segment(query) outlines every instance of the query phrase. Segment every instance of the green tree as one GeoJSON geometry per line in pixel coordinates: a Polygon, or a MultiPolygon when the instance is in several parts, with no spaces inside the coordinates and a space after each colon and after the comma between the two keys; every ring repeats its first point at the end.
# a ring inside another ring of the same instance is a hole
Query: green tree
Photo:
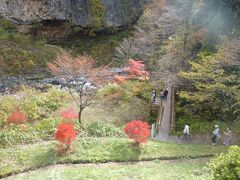
{"type": "Polygon", "coordinates": [[[180,95],[184,103],[185,108],[187,108],[187,111],[200,117],[211,120],[218,119],[222,120],[227,119],[235,120],[239,113],[239,90],[240,82],[238,81],[238,77],[235,73],[231,73],[226,69],[232,67],[224,61],[224,57],[220,52],[215,55],[208,55],[200,54],[198,58],[194,61],[189,61],[190,67],[190,71],[180,71],[179,76],[182,83],[180,95]]]}

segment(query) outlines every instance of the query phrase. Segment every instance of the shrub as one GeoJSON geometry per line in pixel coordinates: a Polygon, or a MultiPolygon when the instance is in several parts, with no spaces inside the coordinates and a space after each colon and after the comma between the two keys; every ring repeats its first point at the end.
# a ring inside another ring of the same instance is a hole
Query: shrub
{"type": "Polygon", "coordinates": [[[24,125],[26,126],[20,125],[13,125],[12,123],[12,125],[3,129],[0,134],[0,147],[3,148],[10,146],[13,146],[19,144],[24,144],[35,143],[41,141],[40,137],[39,139],[40,134],[39,134],[30,126],[24,125]]]}
{"type": "Polygon", "coordinates": [[[44,119],[40,121],[33,127],[36,132],[41,135],[40,138],[44,140],[48,140],[52,139],[53,135],[56,130],[56,126],[60,123],[60,119],[59,118],[55,118],[49,117],[51,118],[44,119]]]}
{"type": "Polygon", "coordinates": [[[240,120],[236,121],[235,122],[233,130],[237,133],[240,134],[240,120]]]}
{"type": "Polygon", "coordinates": [[[151,84],[144,82],[143,82],[138,81],[134,82],[131,89],[132,95],[133,95],[146,100],[149,101],[151,97],[151,94],[152,88],[151,84]]]}
{"type": "Polygon", "coordinates": [[[125,82],[127,79],[127,77],[126,76],[122,76],[118,75],[114,77],[114,80],[115,82],[120,84],[121,83],[125,82]]]}
{"type": "Polygon", "coordinates": [[[66,110],[61,112],[60,114],[63,119],[63,120],[70,121],[73,119],[77,119],[78,117],[78,113],[73,110],[73,108],[70,108],[66,110]]]}
{"type": "Polygon", "coordinates": [[[30,121],[34,121],[39,119],[44,116],[44,113],[41,113],[41,110],[39,106],[39,101],[40,101],[39,97],[35,96],[33,97],[32,97],[28,99],[27,99],[20,104],[20,107],[21,111],[25,112],[26,113],[28,118],[30,121]]]}
{"type": "Polygon", "coordinates": [[[147,139],[150,135],[150,129],[149,125],[145,122],[138,120],[133,120],[133,121],[125,125],[124,130],[124,131],[128,136],[131,139],[136,143],[138,143],[138,144],[147,142],[147,139]]]}
{"type": "Polygon", "coordinates": [[[98,91],[98,97],[103,99],[103,98],[108,100],[111,99],[120,99],[126,101],[131,101],[132,97],[136,96],[136,97],[149,101],[151,96],[151,91],[152,87],[149,83],[138,81],[126,81],[120,84],[111,84],[98,91]]]}
{"type": "Polygon", "coordinates": [[[12,111],[14,110],[16,99],[14,97],[10,96],[1,96],[0,99],[0,126],[2,126],[6,123],[7,119],[7,118],[12,111]]]}
{"type": "Polygon", "coordinates": [[[124,137],[124,135],[121,129],[116,127],[109,124],[107,124],[103,122],[94,122],[90,124],[86,127],[87,131],[90,136],[103,137],[124,137]]]}
{"type": "Polygon", "coordinates": [[[69,145],[68,146],[76,139],[77,133],[74,129],[74,128],[73,124],[67,123],[60,123],[62,124],[58,125],[57,130],[55,134],[55,138],[60,142],[65,145],[69,145]]]}
{"type": "Polygon", "coordinates": [[[63,91],[59,91],[55,88],[50,88],[48,91],[48,92],[36,94],[28,98],[24,101],[21,103],[20,108],[27,114],[29,119],[34,120],[38,120],[41,118],[48,117],[53,112],[57,110],[62,107],[64,103],[68,98],[68,97],[67,93],[63,91]]]}
{"type": "Polygon", "coordinates": [[[124,92],[124,90],[120,85],[114,84],[110,84],[106,86],[98,91],[97,96],[98,98],[108,100],[112,99],[121,98],[124,92]]]}
{"type": "Polygon", "coordinates": [[[70,99],[70,97],[68,93],[64,91],[60,91],[55,88],[51,88],[47,91],[49,92],[43,93],[41,95],[41,103],[40,101],[39,106],[41,106],[45,113],[49,115],[53,112],[57,110],[63,106],[64,102],[65,102],[70,99]]]}
{"type": "Polygon", "coordinates": [[[59,124],[60,120],[59,118],[48,118],[40,121],[34,125],[29,124],[25,124],[17,125],[12,124],[2,129],[0,135],[0,147],[6,147],[15,145],[20,144],[28,144],[33,143],[40,142],[44,140],[51,140],[53,139],[53,135],[56,130],[56,126],[59,124]]]}
{"type": "Polygon", "coordinates": [[[24,124],[27,120],[27,118],[25,114],[20,112],[21,111],[17,110],[15,111],[7,118],[7,122],[10,124],[12,123],[17,125],[20,124],[24,124]]]}
{"type": "Polygon", "coordinates": [[[218,124],[220,128],[220,130],[223,129],[227,129],[227,127],[229,127],[227,123],[220,121],[212,121],[212,122],[197,120],[199,119],[192,119],[184,117],[183,118],[179,118],[176,122],[176,131],[178,132],[182,132],[185,125],[185,124],[189,124],[190,126],[190,133],[193,134],[201,134],[208,133],[213,131],[213,128],[215,124],[218,124]]]}
{"type": "Polygon", "coordinates": [[[210,164],[210,167],[212,171],[213,178],[217,180],[227,179],[226,180],[240,179],[240,147],[238,146],[232,146],[231,148],[230,146],[229,152],[225,154],[221,154],[221,155],[213,159],[210,164]]]}

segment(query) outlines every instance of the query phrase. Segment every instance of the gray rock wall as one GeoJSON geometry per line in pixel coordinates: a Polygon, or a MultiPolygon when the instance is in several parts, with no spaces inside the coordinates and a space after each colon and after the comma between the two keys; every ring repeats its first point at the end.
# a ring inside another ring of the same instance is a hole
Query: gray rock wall
{"type": "Polygon", "coordinates": [[[135,21],[141,15],[142,9],[142,0],[0,0],[0,16],[7,18],[16,22],[20,24],[29,24],[33,22],[47,20],[60,20],[69,21],[76,25],[84,27],[92,27],[96,25],[96,21],[98,23],[100,22],[102,28],[107,27],[117,27],[126,25],[135,21]],[[101,12],[102,9],[105,12],[101,12]]]}

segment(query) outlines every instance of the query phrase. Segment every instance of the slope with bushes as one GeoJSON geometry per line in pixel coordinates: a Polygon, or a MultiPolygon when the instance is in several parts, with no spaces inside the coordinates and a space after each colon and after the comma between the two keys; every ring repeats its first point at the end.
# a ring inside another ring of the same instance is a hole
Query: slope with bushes
{"type": "Polygon", "coordinates": [[[0,17],[0,54],[0,65],[1,73],[13,74],[20,73],[32,72],[32,70],[46,66],[46,62],[51,61],[55,58],[57,51],[56,49],[45,45],[47,44],[43,40],[31,37],[31,36],[21,34],[17,32],[17,27],[10,22],[0,17]]]}

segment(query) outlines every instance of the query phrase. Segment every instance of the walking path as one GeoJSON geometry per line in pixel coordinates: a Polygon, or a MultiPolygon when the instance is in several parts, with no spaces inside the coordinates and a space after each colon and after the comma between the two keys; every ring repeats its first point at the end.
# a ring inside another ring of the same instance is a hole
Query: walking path
{"type": "Polygon", "coordinates": [[[173,93],[173,85],[170,83],[173,81],[169,81],[167,86],[166,86],[168,90],[168,94],[167,99],[163,100],[162,104],[161,105],[159,110],[160,112],[160,128],[158,133],[154,138],[154,140],[165,141],[177,143],[182,143],[182,142],[178,137],[174,136],[170,136],[169,134],[171,129],[172,113],[173,103],[172,105],[173,93]],[[162,111],[162,115],[161,113],[162,111]]]}

